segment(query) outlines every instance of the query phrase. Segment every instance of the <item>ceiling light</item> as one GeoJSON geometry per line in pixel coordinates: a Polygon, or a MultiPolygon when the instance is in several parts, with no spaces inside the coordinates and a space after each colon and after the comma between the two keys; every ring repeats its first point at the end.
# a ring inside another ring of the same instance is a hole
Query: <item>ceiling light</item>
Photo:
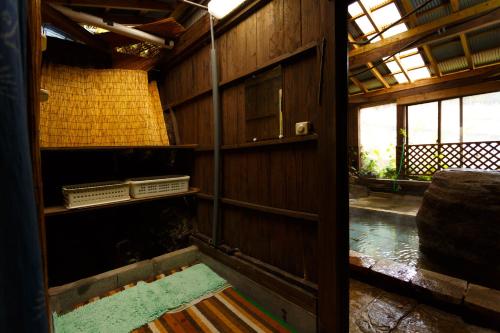
{"type": "Polygon", "coordinates": [[[208,4],[208,10],[211,15],[218,19],[221,19],[234,10],[246,0],[211,0],[208,4]]]}

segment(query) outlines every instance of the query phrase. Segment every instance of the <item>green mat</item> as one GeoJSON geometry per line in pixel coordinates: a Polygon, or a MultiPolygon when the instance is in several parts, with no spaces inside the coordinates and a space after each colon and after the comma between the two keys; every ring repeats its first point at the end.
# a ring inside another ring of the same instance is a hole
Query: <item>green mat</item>
{"type": "Polygon", "coordinates": [[[151,283],[139,282],[136,287],[126,289],[121,292],[86,305],[66,314],[59,316],[54,313],[54,324],[56,333],[125,333],[135,329],[160,317],[163,313],[177,309],[205,296],[222,289],[227,285],[227,281],[220,277],[204,264],[197,264],[182,271],[151,283]]]}

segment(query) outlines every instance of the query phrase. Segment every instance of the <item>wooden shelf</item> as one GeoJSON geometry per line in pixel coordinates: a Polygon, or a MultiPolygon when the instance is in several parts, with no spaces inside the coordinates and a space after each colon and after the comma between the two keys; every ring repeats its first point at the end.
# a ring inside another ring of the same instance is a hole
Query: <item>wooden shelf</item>
{"type": "Polygon", "coordinates": [[[282,139],[275,139],[267,140],[252,142],[241,144],[229,145],[225,145],[220,148],[223,150],[248,149],[259,147],[269,146],[273,146],[287,144],[299,143],[302,142],[317,141],[319,135],[315,134],[310,134],[312,135],[298,136],[286,137],[282,139]]]}
{"type": "Polygon", "coordinates": [[[194,149],[198,147],[198,144],[185,144],[181,145],[159,146],[110,146],[102,147],[98,146],[78,147],[47,147],[41,148],[41,151],[84,151],[88,150],[89,151],[112,150],[126,150],[133,149],[150,150],[163,149],[167,150],[178,149],[194,149]]]}
{"type": "Polygon", "coordinates": [[[152,197],[135,199],[131,199],[126,201],[117,202],[105,204],[86,207],[76,208],[69,209],[63,206],[59,206],[47,207],[44,210],[45,215],[48,216],[75,213],[84,211],[95,210],[106,208],[115,207],[140,203],[154,201],[187,196],[194,195],[198,193],[201,190],[197,188],[190,188],[190,190],[186,192],[170,194],[152,197]]]}
{"type": "MultiPolygon", "coordinates": [[[[249,149],[261,147],[265,147],[289,144],[305,142],[316,141],[318,140],[318,134],[309,134],[311,135],[286,137],[282,139],[272,139],[245,143],[241,144],[223,145],[221,146],[221,150],[230,150],[249,149]]],[[[198,146],[196,149],[197,152],[208,152],[213,151],[213,146],[202,145],[204,146],[198,146]]]]}

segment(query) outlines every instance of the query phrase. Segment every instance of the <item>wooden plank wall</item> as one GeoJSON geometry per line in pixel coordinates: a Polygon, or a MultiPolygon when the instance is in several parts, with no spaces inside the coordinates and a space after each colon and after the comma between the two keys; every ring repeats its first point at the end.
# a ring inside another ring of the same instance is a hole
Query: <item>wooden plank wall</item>
{"type": "MultiPolygon", "coordinates": [[[[318,214],[317,185],[318,180],[317,145],[315,140],[254,148],[233,146],[245,143],[245,101],[244,78],[272,63],[283,65],[284,131],[285,138],[294,136],[296,122],[309,120],[315,123],[319,107],[318,102],[319,52],[317,47],[309,47],[319,40],[320,23],[319,0],[273,0],[217,38],[218,53],[220,65],[223,145],[222,155],[223,175],[223,190],[222,197],[246,203],[261,205],[265,209],[271,207],[289,210],[298,217],[223,204],[222,211],[222,243],[239,250],[243,253],[308,281],[317,282],[317,219],[304,219],[299,216],[303,212],[318,214]]],[[[199,199],[196,229],[209,238],[211,233],[211,202],[210,197],[213,193],[213,153],[209,147],[213,144],[213,119],[210,88],[209,46],[205,45],[167,72],[164,84],[161,90],[163,102],[174,106],[179,126],[182,143],[198,143],[201,148],[196,153],[194,173],[192,177],[192,185],[200,188],[202,193],[199,199]]]]}

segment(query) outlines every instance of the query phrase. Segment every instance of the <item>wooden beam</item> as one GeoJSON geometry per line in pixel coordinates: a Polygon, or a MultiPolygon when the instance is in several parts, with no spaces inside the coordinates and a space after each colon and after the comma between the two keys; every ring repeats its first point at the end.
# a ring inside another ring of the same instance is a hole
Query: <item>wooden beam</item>
{"type": "Polygon", "coordinates": [[[434,101],[444,99],[453,98],[478,94],[500,91],[500,85],[498,81],[490,81],[488,82],[481,82],[476,84],[441,90],[432,91],[425,93],[417,94],[399,98],[396,100],[398,105],[404,105],[421,103],[434,101]]]}
{"type": "Polygon", "coordinates": [[[500,0],[490,0],[475,6],[471,7],[429,23],[414,28],[399,34],[374,43],[369,44],[353,50],[349,51],[349,61],[352,68],[366,63],[370,61],[374,62],[401,50],[417,47],[432,42],[445,39],[465,32],[483,28],[500,22],[500,0]],[[436,34],[437,30],[454,25],[440,34],[436,34]],[[475,16],[486,14],[485,16],[474,19],[475,16]],[[466,20],[472,19],[470,22],[466,20]]]}
{"type": "MultiPolygon", "coordinates": [[[[372,73],[384,86],[384,87],[389,88],[390,86],[385,79],[374,65],[370,62],[368,62],[367,65],[372,73]]],[[[350,42],[354,42],[354,38],[352,37],[350,33],[348,35],[348,41],[350,42]]],[[[355,44],[353,44],[351,45],[355,48],[359,48],[359,46],[355,44]]]]}
{"type": "Polygon", "coordinates": [[[126,69],[132,69],[148,71],[152,69],[160,62],[164,55],[164,52],[161,52],[157,55],[153,57],[149,58],[114,52],[113,55],[113,68],[126,69]]]}
{"type": "Polygon", "coordinates": [[[49,2],[62,5],[85,7],[112,8],[116,9],[133,10],[143,10],[152,11],[169,12],[175,8],[176,1],[171,1],[165,2],[149,0],[48,0],[49,2]]]}
{"type": "Polygon", "coordinates": [[[347,103],[348,89],[347,56],[347,1],[339,1],[319,0],[320,12],[319,18],[321,34],[326,40],[323,73],[322,96],[318,108],[318,176],[321,181],[318,187],[319,220],[318,225],[318,283],[319,287],[318,300],[318,333],[348,332],[349,328],[349,266],[348,262],[349,238],[348,222],[349,217],[348,180],[348,164],[347,155],[348,137],[347,130],[348,126],[347,103]]]}
{"type": "MultiPolygon", "coordinates": [[[[47,244],[45,218],[43,212],[44,205],[40,145],[40,100],[41,78],[41,65],[42,51],[41,28],[42,23],[41,10],[41,0],[30,0],[26,2],[26,12],[25,10],[27,28],[26,35],[28,44],[27,51],[27,59],[25,59],[27,66],[25,86],[27,90],[27,106],[26,113],[29,136],[30,153],[32,165],[33,176],[33,188],[37,213],[37,221],[42,270],[43,280],[43,290],[38,291],[39,298],[38,301],[39,306],[43,306],[42,302],[45,302],[45,314],[48,325],[47,330],[51,330],[52,316],[49,310],[48,285],[47,244]]],[[[38,311],[40,316],[42,311],[38,311]]]]}
{"type": "Polygon", "coordinates": [[[460,7],[460,5],[459,0],[450,0],[450,4],[452,12],[456,12],[459,11],[460,7]]]}
{"type": "Polygon", "coordinates": [[[368,91],[368,90],[364,84],[354,76],[351,76],[350,79],[353,83],[365,93],[369,92],[368,91]]]}
{"type": "Polygon", "coordinates": [[[423,79],[412,83],[395,85],[388,89],[370,92],[362,95],[352,96],[349,101],[349,102],[353,104],[372,103],[380,101],[393,101],[398,98],[425,93],[440,89],[446,89],[469,85],[490,80],[491,80],[490,76],[500,72],[500,64],[479,68],[472,71],[466,71],[454,74],[446,75],[440,78],[435,78],[423,79]]]}
{"type": "Polygon", "coordinates": [[[94,35],[72,20],[58,11],[53,8],[44,1],[42,4],[42,14],[43,22],[47,22],[64,31],[70,35],[74,38],[86,44],[91,47],[105,51],[109,53],[109,48],[107,44],[96,35],[94,35]]]}
{"type": "MultiPolygon", "coordinates": [[[[372,16],[370,9],[365,7],[361,0],[358,2],[363,11],[375,29],[376,33],[381,33],[381,29],[377,26],[372,16]]],[[[406,69],[401,63],[400,59],[398,55],[395,55],[393,58],[395,62],[399,67],[406,78],[408,82],[412,82],[412,80],[409,75],[407,70],[406,69]]],[[[379,35],[380,39],[383,40],[385,39],[383,35],[381,34],[379,35]]]]}
{"type": "Polygon", "coordinates": [[[470,50],[468,42],[466,38],[466,35],[462,33],[461,35],[460,33],[460,41],[466,57],[469,69],[474,69],[474,66],[470,50]]]}
{"type": "Polygon", "coordinates": [[[442,75],[442,74],[439,68],[438,64],[434,58],[431,51],[430,47],[427,45],[423,45],[423,49],[425,54],[429,61],[434,72],[436,76],[441,77],[442,75]]]}

